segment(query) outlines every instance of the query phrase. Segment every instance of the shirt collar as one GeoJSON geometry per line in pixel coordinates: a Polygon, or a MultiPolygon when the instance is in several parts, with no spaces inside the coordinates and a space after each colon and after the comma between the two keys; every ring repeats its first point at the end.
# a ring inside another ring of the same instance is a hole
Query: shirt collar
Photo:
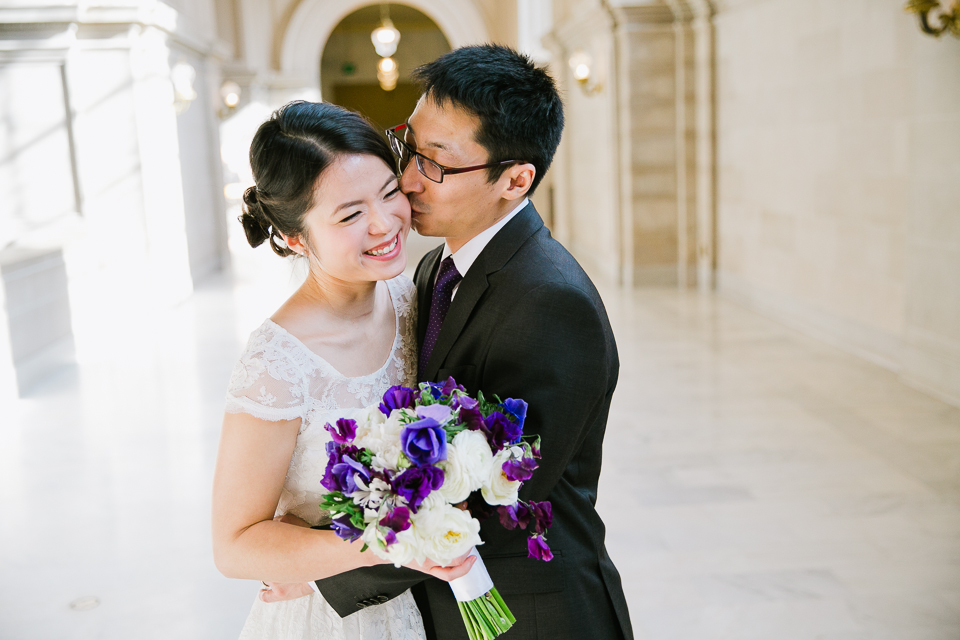
{"type": "Polygon", "coordinates": [[[525,197],[517,207],[496,223],[478,234],[462,246],[456,253],[452,253],[448,244],[444,244],[442,259],[452,255],[454,264],[458,272],[464,276],[486,246],[501,229],[529,203],[529,198],[525,197]]]}

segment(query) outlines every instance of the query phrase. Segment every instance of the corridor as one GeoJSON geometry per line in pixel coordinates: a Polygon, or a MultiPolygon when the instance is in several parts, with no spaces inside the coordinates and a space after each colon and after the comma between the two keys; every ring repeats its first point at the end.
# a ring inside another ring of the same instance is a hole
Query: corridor
{"type": "MultiPolygon", "coordinates": [[[[893,373],[811,339],[717,297],[666,289],[627,291],[601,285],[618,341],[623,368],[607,434],[599,507],[608,527],[608,550],[622,573],[638,640],[956,640],[960,635],[960,411],[903,385],[893,373]]],[[[63,370],[5,411],[0,435],[0,636],[3,640],[173,638],[205,640],[236,638],[259,585],[222,578],[212,564],[209,537],[209,497],[224,391],[231,368],[247,336],[297,285],[288,262],[233,242],[233,270],[206,281],[188,301],[170,312],[154,309],[133,295],[104,292],[100,306],[74,312],[78,365],[63,370]]]]}

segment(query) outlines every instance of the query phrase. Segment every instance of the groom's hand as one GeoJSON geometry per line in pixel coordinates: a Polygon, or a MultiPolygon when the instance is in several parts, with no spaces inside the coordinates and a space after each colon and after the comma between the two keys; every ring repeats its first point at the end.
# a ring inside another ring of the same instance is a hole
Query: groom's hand
{"type": "Polygon", "coordinates": [[[292,583],[288,584],[274,583],[264,583],[268,587],[260,590],[259,596],[262,601],[268,603],[272,603],[296,599],[302,597],[311,595],[314,591],[308,583],[292,583]]]}

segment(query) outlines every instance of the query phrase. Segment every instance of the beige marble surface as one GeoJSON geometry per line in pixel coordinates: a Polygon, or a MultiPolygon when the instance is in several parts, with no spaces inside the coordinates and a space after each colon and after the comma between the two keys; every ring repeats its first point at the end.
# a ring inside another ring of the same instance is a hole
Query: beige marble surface
{"type": "MultiPolygon", "coordinates": [[[[599,506],[608,526],[608,547],[623,576],[637,637],[646,640],[774,639],[801,640],[956,640],[960,626],[960,411],[904,386],[894,374],[800,335],[721,299],[663,291],[624,292],[604,289],[624,365],[608,431],[599,506]]],[[[155,638],[236,638],[257,586],[221,577],[212,564],[209,537],[209,494],[225,384],[245,338],[298,281],[273,255],[234,247],[234,274],[202,282],[193,297],[173,311],[160,311],[106,290],[98,306],[79,311],[75,319],[79,361],[0,413],[0,639],[155,638]],[[83,596],[98,596],[101,605],[88,611],[72,611],[68,604],[83,596]]]]}

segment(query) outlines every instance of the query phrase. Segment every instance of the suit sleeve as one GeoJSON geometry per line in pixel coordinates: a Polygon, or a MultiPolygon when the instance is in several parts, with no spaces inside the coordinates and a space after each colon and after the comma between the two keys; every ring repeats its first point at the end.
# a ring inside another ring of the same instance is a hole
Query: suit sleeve
{"type": "Polygon", "coordinates": [[[551,283],[542,285],[525,295],[515,308],[507,311],[494,337],[486,362],[483,378],[493,385],[488,391],[497,393],[502,398],[512,397],[524,399],[529,405],[524,435],[540,435],[542,457],[539,468],[522,489],[522,498],[532,500],[545,500],[579,450],[594,415],[615,383],[611,371],[614,357],[603,312],[586,292],[565,283],[551,283]]]}

